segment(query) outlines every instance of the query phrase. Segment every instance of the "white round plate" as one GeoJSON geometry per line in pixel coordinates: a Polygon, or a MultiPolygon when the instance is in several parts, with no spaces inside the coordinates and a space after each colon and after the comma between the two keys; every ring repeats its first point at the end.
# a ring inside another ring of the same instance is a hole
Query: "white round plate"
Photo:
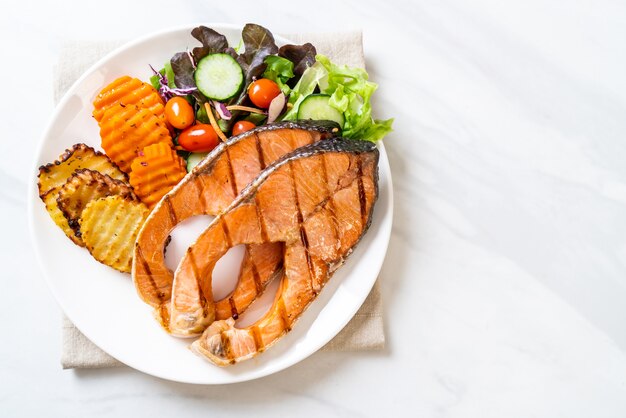
{"type": "MultiPolygon", "coordinates": [[[[139,299],[128,274],[122,274],[95,261],[85,249],[74,245],[50,219],[37,193],[36,167],[55,160],[68,147],[81,141],[100,150],[98,125],[91,116],[93,98],[101,88],[119,76],[130,75],[147,81],[152,74],[148,64],[159,69],[174,53],[199,45],[190,33],[191,26],[163,31],[124,45],[102,59],[89,69],[69,90],[59,104],[41,140],[30,184],[29,215],[31,234],[37,257],[45,277],[56,299],[67,316],[89,339],[106,352],[123,363],[148,374],[175,381],[202,384],[221,384],[250,380],[280,371],[306,358],[331,340],[350,320],[364,301],[374,284],[384,259],[391,231],[393,206],[390,170],[384,147],[380,143],[380,193],[371,227],[347,262],[332,278],[315,301],[305,312],[292,331],[272,347],[255,358],[230,367],[220,368],[195,355],[187,348],[191,341],[172,337],[164,332],[153,318],[151,308],[139,299]]],[[[183,250],[193,234],[199,232],[199,224],[206,224],[206,219],[192,221],[181,230],[174,231],[175,238],[168,248],[168,262],[183,250]]],[[[215,290],[218,294],[234,284],[225,277],[235,275],[238,268],[237,254],[228,254],[220,266],[219,276],[224,278],[215,290]]],[[[231,45],[239,44],[241,27],[221,24],[205,24],[226,35],[231,45]]],[[[270,289],[268,296],[254,305],[257,317],[268,308],[273,296],[270,289]]],[[[279,45],[290,41],[276,36],[279,45]]]]}

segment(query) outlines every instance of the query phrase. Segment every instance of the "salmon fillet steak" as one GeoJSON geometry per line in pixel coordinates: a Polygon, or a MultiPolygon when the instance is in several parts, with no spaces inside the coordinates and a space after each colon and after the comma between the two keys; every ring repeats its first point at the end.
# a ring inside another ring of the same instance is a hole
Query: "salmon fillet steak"
{"type": "MultiPolygon", "coordinates": [[[[182,180],[178,185],[162,198],[151,213],[140,231],[135,245],[132,268],[132,278],[137,291],[142,300],[154,307],[156,318],[167,331],[171,333],[169,311],[173,273],[165,264],[164,250],[170,233],[180,222],[197,215],[219,215],[235,198],[265,167],[284,155],[302,146],[335,136],[339,133],[338,125],[331,122],[316,122],[298,121],[265,125],[242,134],[219,145],[182,180]]],[[[214,319],[235,318],[249,306],[281,269],[282,261],[282,244],[269,242],[246,246],[236,288],[230,295],[214,304],[210,289],[206,293],[212,308],[207,319],[207,325],[214,319]]],[[[185,337],[196,335],[204,329],[199,329],[197,333],[172,334],[185,337]]]]}
{"type": "Polygon", "coordinates": [[[204,331],[201,337],[192,344],[192,350],[218,365],[228,365],[250,358],[272,345],[291,328],[310,303],[314,300],[336,269],[340,267],[369,227],[378,193],[378,151],[375,145],[368,141],[329,139],[300,148],[286,155],[264,170],[210,225],[188,249],[176,271],[172,289],[170,326],[181,334],[204,331]],[[260,320],[245,328],[236,328],[234,318],[213,321],[212,282],[212,270],[218,260],[232,247],[240,244],[259,245],[268,243],[280,244],[282,249],[279,288],[271,308],[260,320]]]}

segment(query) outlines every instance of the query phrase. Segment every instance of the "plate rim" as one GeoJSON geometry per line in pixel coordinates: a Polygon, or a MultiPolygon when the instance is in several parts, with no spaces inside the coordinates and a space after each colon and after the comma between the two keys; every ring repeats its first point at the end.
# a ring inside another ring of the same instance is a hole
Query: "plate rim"
{"type": "MultiPolygon", "coordinates": [[[[337,336],[354,317],[369,295],[377,280],[388,250],[393,222],[394,201],[393,184],[389,162],[383,141],[378,141],[377,146],[380,152],[379,169],[382,163],[387,174],[385,178],[387,183],[386,192],[387,206],[377,210],[384,210],[387,215],[380,222],[387,228],[381,231],[384,237],[384,242],[382,246],[384,254],[376,264],[372,265],[376,278],[372,282],[362,300],[350,315],[345,315],[343,319],[336,327],[337,331],[320,344],[313,344],[314,349],[306,348],[304,355],[299,356],[292,362],[284,367],[249,377],[245,374],[237,375],[232,379],[224,382],[214,382],[198,381],[174,377],[133,365],[121,358],[108,352],[93,340],[91,332],[85,332],[80,323],[68,315],[61,297],[58,293],[48,272],[44,267],[43,257],[37,244],[37,227],[35,223],[35,213],[37,202],[41,202],[38,193],[36,181],[28,183],[27,210],[29,235],[38,267],[57,304],[63,313],[90,342],[113,358],[131,368],[151,376],[170,381],[184,383],[205,385],[228,384],[254,380],[280,372],[304,360],[319,350],[332,339],[337,336]]],[[[191,38],[190,32],[193,28],[202,25],[219,30],[241,30],[244,25],[229,23],[205,23],[188,24],[173,26],[150,32],[119,45],[92,64],[76,79],[59,100],[39,137],[31,165],[32,173],[37,173],[39,168],[39,162],[46,140],[65,106],[74,93],[87,78],[109,60],[121,53],[138,45],[158,37],[186,30],[191,38]]],[[[294,42],[281,35],[274,34],[275,39],[280,43],[291,43],[294,42]]],[[[378,204],[381,197],[379,189],[378,204]]]]}

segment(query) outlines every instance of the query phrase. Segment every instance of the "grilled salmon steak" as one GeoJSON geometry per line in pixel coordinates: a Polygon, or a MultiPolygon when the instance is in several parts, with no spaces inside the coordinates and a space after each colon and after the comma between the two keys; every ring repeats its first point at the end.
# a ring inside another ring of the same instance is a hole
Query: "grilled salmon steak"
{"type": "Polygon", "coordinates": [[[191,345],[193,350],[217,365],[228,365],[250,358],[270,346],[289,330],[353,249],[369,226],[378,192],[378,150],[373,143],[365,141],[330,139],[300,148],[285,156],[264,170],[210,225],[188,249],[175,272],[170,309],[170,326],[181,334],[192,334],[205,330],[201,337],[191,345]],[[216,262],[232,247],[240,244],[261,245],[265,243],[281,244],[283,267],[278,291],[272,306],[262,318],[249,327],[237,329],[233,318],[213,321],[213,311],[211,274],[216,262]]]}
{"type": "MultiPolygon", "coordinates": [[[[338,125],[331,122],[308,122],[300,121],[277,123],[256,128],[219,145],[156,205],[140,231],[136,242],[133,260],[132,275],[137,292],[144,301],[155,308],[157,319],[169,333],[169,305],[174,274],[165,264],[164,249],[170,232],[182,221],[196,215],[219,215],[235,198],[265,167],[284,155],[300,147],[336,135],[339,131],[338,125]]],[[[246,247],[236,289],[230,295],[214,304],[209,287],[206,293],[213,308],[207,318],[207,325],[215,319],[235,318],[246,309],[280,270],[282,261],[282,243],[267,242],[246,247]]],[[[195,334],[180,334],[172,333],[181,336],[191,336],[195,334]]]]}

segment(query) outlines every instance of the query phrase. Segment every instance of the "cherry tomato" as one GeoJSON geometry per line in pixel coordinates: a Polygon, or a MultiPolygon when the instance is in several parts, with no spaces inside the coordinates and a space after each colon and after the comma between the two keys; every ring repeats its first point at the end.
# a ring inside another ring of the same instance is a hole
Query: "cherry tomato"
{"type": "Polygon", "coordinates": [[[208,124],[197,124],[190,127],[185,130],[179,135],[178,140],[179,145],[186,150],[194,152],[208,152],[217,146],[219,142],[217,134],[212,126],[208,124]]]}
{"type": "Polygon", "coordinates": [[[176,96],[167,101],[165,108],[165,116],[167,120],[174,128],[181,129],[185,129],[192,125],[195,119],[194,110],[187,100],[182,97],[176,96]]]}
{"type": "Polygon", "coordinates": [[[242,120],[237,122],[236,122],[232,130],[232,135],[235,136],[247,131],[248,131],[256,127],[257,126],[253,123],[249,121],[242,120]]]}
{"type": "Polygon", "coordinates": [[[253,104],[260,108],[268,108],[272,100],[281,93],[279,86],[272,80],[262,78],[257,80],[251,84],[248,90],[248,94],[253,104]]]}

